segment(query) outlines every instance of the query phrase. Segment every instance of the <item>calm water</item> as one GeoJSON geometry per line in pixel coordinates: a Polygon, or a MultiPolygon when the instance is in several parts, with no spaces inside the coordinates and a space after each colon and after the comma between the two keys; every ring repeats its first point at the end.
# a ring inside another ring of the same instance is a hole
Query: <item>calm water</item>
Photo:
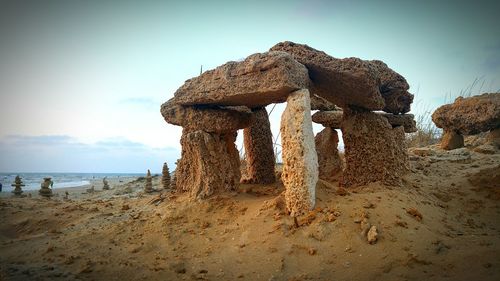
{"type": "Polygon", "coordinates": [[[9,192],[13,190],[12,184],[17,174],[21,177],[24,184],[27,185],[22,190],[38,190],[44,177],[51,177],[54,183],[53,188],[62,188],[83,186],[89,184],[93,180],[102,180],[105,176],[109,179],[114,179],[136,177],[145,176],[145,174],[108,173],[18,173],[20,174],[12,173],[0,173],[0,182],[2,185],[2,192],[9,192]]]}

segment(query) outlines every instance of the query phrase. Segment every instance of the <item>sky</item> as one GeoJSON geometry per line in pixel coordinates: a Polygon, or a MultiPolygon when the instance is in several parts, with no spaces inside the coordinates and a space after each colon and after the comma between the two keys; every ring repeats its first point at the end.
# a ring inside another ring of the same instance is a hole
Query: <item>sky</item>
{"type": "MultiPolygon", "coordinates": [[[[474,94],[498,91],[500,86],[500,1],[327,1],[323,0],[257,1],[18,1],[1,0],[0,5],[0,172],[144,172],[148,169],[160,173],[163,161],[172,167],[179,156],[181,128],[165,122],[160,113],[160,105],[169,99],[186,80],[199,75],[201,65],[206,71],[232,60],[240,60],[254,53],[266,51],[278,42],[289,41],[306,44],[338,58],[351,57],[382,60],[407,79],[415,96],[412,112],[418,115],[451,101],[462,92],[474,94]]],[[[273,133],[279,132],[279,119],[285,105],[280,103],[270,116],[273,133]]],[[[321,126],[314,126],[315,133],[321,130],[321,126]]],[[[241,136],[236,143],[241,148],[241,136]]]]}

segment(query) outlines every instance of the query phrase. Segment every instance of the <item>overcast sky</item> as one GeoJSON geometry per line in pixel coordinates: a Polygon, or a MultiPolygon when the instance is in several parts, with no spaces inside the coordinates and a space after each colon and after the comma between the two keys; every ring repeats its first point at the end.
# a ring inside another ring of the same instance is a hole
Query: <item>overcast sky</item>
{"type": "MultiPolygon", "coordinates": [[[[433,109],[468,88],[478,78],[472,93],[500,90],[500,1],[262,1],[117,1],[0,1],[0,172],[143,172],[148,168],[158,173],[164,160],[172,166],[180,154],[180,127],[166,124],[159,112],[161,103],[167,101],[184,81],[199,74],[200,68],[211,69],[230,60],[238,60],[257,52],[264,52],[277,43],[286,40],[307,44],[338,58],[353,57],[382,60],[407,79],[416,98],[413,112],[418,114],[427,108],[433,109]]],[[[274,132],[278,131],[282,105],[270,116],[274,132]]]]}

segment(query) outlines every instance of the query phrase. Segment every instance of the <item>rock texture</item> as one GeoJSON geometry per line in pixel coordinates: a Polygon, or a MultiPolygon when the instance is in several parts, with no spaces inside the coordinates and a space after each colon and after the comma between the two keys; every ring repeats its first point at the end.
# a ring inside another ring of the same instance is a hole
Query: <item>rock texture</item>
{"type": "Polygon", "coordinates": [[[147,174],[145,180],[145,185],[144,190],[146,193],[150,193],[154,191],[152,183],[152,177],[149,169],[148,168],[147,174]]]}
{"type": "Polygon", "coordinates": [[[325,128],[315,136],[315,146],[317,154],[319,169],[319,178],[328,181],[332,181],[338,178],[339,175],[342,171],[342,162],[340,158],[339,153],[337,148],[339,140],[337,132],[333,129],[329,127],[325,128]]]}
{"type": "Polygon", "coordinates": [[[177,192],[189,192],[192,199],[204,199],[218,192],[227,191],[235,190],[235,180],[239,178],[239,167],[234,163],[239,163],[238,153],[234,144],[235,132],[224,134],[209,133],[200,130],[192,132],[183,129],[183,134],[181,138],[182,151],[182,155],[175,172],[177,192]]]}
{"type": "Polygon", "coordinates": [[[345,186],[356,186],[378,181],[391,185],[396,185],[400,184],[402,176],[409,170],[409,162],[405,140],[404,129],[400,127],[393,128],[384,117],[372,112],[356,111],[348,110],[344,112],[344,120],[342,123],[342,129],[345,148],[346,167],[344,171],[341,183],[345,186]]]}
{"type": "Polygon", "coordinates": [[[273,148],[273,141],[268,114],[265,108],[253,109],[253,118],[250,126],[244,129],[244,144],[246,156],[246,172],[242,182],[249,183],[254,183],[267,184],[275,182],[275,160],[273,148]]]}
{"type": "MultiPolygon", "coordinates": [[[[336,129],[340,129],[343,117],[343,111],[336,110],[338,111],[319,111],[312,115],[312,121],[316,123],[321,124],[325,127],[328,127],[336,129]]],[[[393,128],[396,127],[403,126],[405,133],[411,133],[417,131],[416,124],[413,114],[402,114],[396,115],[389,113],[375,113],[378,115],[382,116],[387,119],[393,128]]]]}
{"type": "Polygon", "coordinates": [[[443,134],[440,145],[442,149],[449,150],[451,150],[464,147],[464,137],[454,131],[445,131],[443,134]]]}
{"type": "Polygon", "coordinates": [[[162,170],[162,185],[164,189],[169,189],[170,187],[171,178],[169,169],[167,164],[166,161],[163,165],[162,170]]]}
{"type": "Polygon", "coordinates": [[[203,130],[207,132],[216,132],[235,131],[249,126],[252,115],[251,109],[243,106],[232,107],[212,106],[184,106],[176,104],[176,99],[172,99],[161,106],[161,113],[165,120],[168,123],[180,126],[190,131],[203,130]]]}
{"type": "Polygon", "coordinates": [[[333,103],[319,96],[315,95],[311,95],[311,110],[331,111],[338,110],[339,110],[333,103]]]}
{"type": "Polygon", "coordinates": [[[360,107],[370,110],[382,110],[395,114],[408,112],[414,96],[408,92],[409,86],[404,78],[385,65],[382,61],[366,61],[356,58],[337,59],[321,51],[316,50],[306,45],[298,44],[291,42],[282,42],[272,47],[270,51],[284,51],[289,53],[299,62],[305,65],[309,72],[309,76],[312,82],[310,89],[313,94],[320,96],[343,108],[350,106],[360,107]]]}
{"type": "Polygon", "coordinates": [[[283,167],[282,178],[285,189],[285,195],[286,207],[291,216],[296,216],[304,213],[314,208],[315,202],[315,189],[318,178],[318,162],[315,148],[310,111],[310,98],[308,90],[299,90],[289,95],[286,108],[282,114],[280,132],[281,131],[283,167]]]}
{"type": "Polygon", "coordinates": [[[459,97],[451,104],[444,105],[438,108],[432,115],[432,119],[436,126],[445,130],[446,131],[454,131],[459,134],[466,135],[471,135],[489,131],[500,127],[500,93],[491,93],[489,94],[484,94],[467,98],[459,97]]]}
{"type": "Polygon", "coordinates": [[[214,104],[223,105],[244,105],[252,108],[265,106],[271,103],[284,102],[290,92],[303,88],[307,88],[310,82],[308,76],[307,69],[301,64],[294,60],[292,56],[284,52],[269,52],[265,53],[258,53],[250,56],[241,62],[229,62],[212,70],[208,71],[197,77],[186,81],[175,93],[175,98],[179,104],[186,105],[214,104]]]}

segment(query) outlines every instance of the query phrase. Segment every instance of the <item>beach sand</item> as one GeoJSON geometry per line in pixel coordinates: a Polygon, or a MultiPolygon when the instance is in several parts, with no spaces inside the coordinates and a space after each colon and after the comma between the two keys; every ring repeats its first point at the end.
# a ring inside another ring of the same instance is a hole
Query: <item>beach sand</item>
{"type": "MultiPolygon", "coordinates": [[[[317,186],[317,205],[315,210],[295,220],[285,214],[281,183],[262,185],[240,185],[238,192],[216,196],[201,202],[189,201],[187,195],[164,190],[148,194],[143,194],[144,181],[112,183],[113,190],[82,194],[85,188],[69,189],[69,199],[63,199],[64,190],[56,190],[57,196],[50,199],[39,198],[35,193],[31,198],[0,198],[0,280],[500,280],[500,190],[498,178],[500,174],[500,154],[483,154],[465,149],[446,152],[434,147],[417,150],[411,156],[411,172],[405,178],[402,186],[390,187],[377,184],[346,190],[338,187],[338,183],[320,181],[317,186]],[[376,243],[369,244],[365,235],[370,226],[376,226],[378,234],[376,243]]],[[[160,189],[158,176],[153,187],[160,189]]]]}

